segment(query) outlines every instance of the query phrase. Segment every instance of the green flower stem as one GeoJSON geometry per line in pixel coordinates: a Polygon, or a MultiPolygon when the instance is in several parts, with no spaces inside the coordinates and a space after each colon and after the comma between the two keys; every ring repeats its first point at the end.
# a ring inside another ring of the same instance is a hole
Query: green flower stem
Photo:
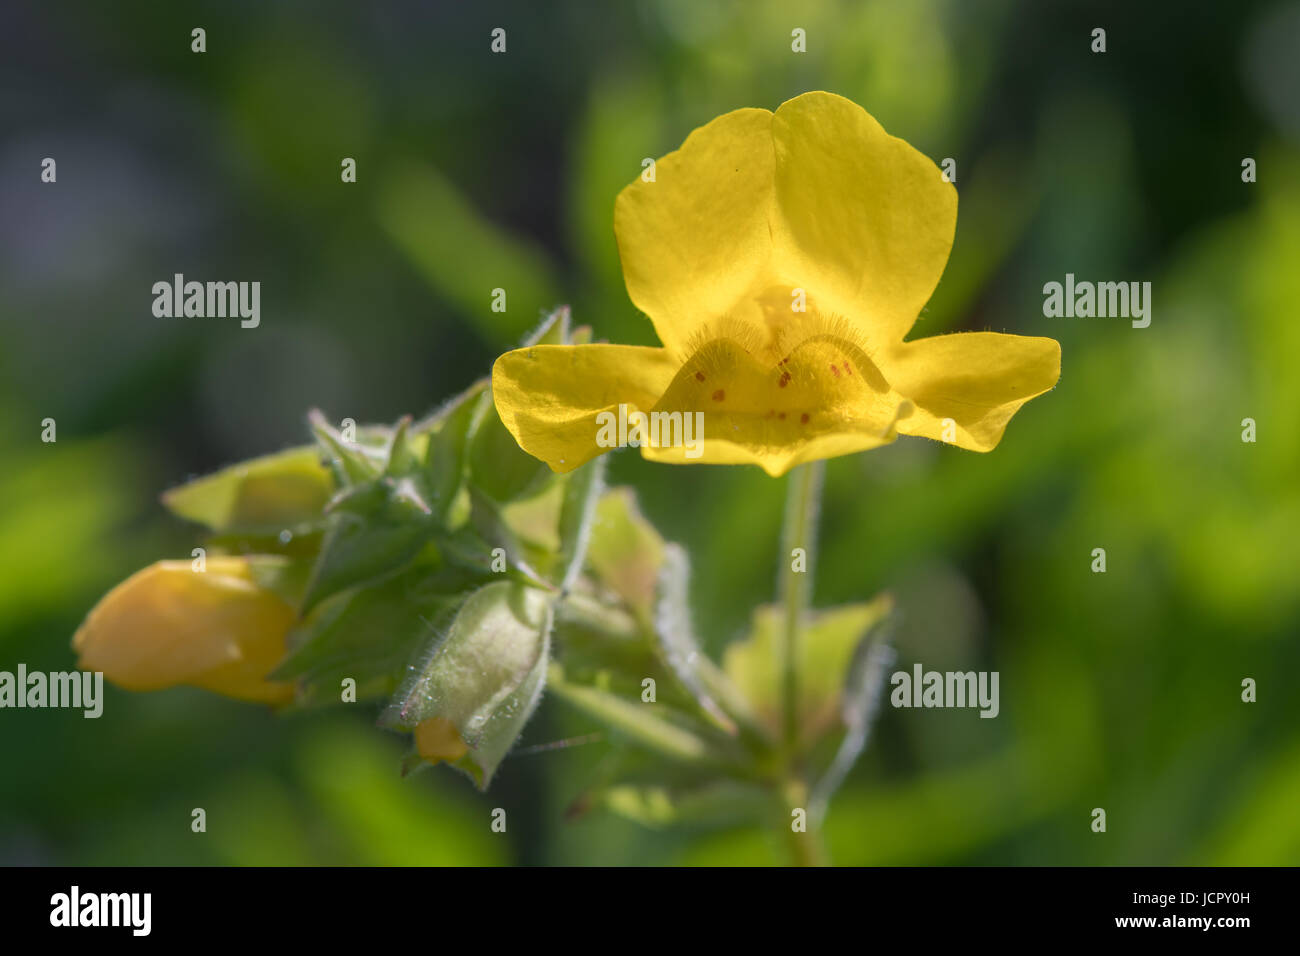
{"type": "Polygon", "coordinates": [[[792,758],[799,741],[798,710],[799,679],[798,668],[800,631],[812,591],[812,578],[820,497],[824,474],[824,461],[818,460],[795,468],[789,475],[782,536],[779,582],[780,599],[785,611],[780,642],[781,697],[783,738],[788,757],[792,758]],[[795,571],[794,551],[802,548],[806,562],[805,571],[795,571]]]}
{"type": "MultiPolygon", "coordinates": [[[[819,825],[810,812],[807,817],[807,830],[803,832],[794,831],[788,819],[783,823],[787,836],[787,844],[795,865],[801,867],[813,867],[828,866],[830,862],[819,825]]],[[[810,801],[807,785],[802,781],[794,780],[785,785],[785,801],[792,807],[807,807],[810,801]]]]}
{"type": "Polygon", "coordinates": [[[572,591],[557,602],[557,619],[562,622],[595,632],[621,643],[633,643],[645,639],[645,632],[638,619],[622,608],[606,603],[587,593],[572,591]]]}
{"type": "Polygon", "coordinates": [[[642,705],[596,688],[567,683],[561,666],[552,662],[549,668],[548,691],[609,726],[628,735],[644,746],[672,759],[687,763],[717,762],[719,757],[705,741],[690,731],[655,716],[642,705]]]}
{"type": "MultiPolygon", "coordinates": [[[[798,467],[790,473],[783,522],[779,582],[780,598],[784,611],[780,640],[780,655],[782,734],[785,768],[784,796],[789,807],[808,809],[808,787],[797,764],[800,735],[799,716],[799,649],[800,633],[811,598],[819,507],[824,474],[824,461],[818,460],[798,467]],[[795,549],[802,549],[802,570],[796,570],[795,549]]],[[[807,813],[807,832],[797,832],[785,821],[789,848],[797,866],[825,865],[827,860],[817,821],[807,813]]]]}

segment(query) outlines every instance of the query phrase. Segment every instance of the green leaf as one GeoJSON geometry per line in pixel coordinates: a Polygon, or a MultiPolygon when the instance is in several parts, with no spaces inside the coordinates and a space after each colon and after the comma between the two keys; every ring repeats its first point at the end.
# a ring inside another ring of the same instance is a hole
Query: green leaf
{"type": "Polygon", "coordinates": [[[823,817],[831,798],[847,776],[868,742],[872,724],[878,711],[888,670],[896,658],[889,641],[897,620],[897,613],[890,612],[871,625],[856,649],[847,676],[841,702],[841,720],[845,728],[845,735],[830,766],[817,783],[809,800],[809,812],[817,821],[823,817]]]}
{"type": "Polygon", "coordinates": [[[372,483],[377,487],[360,486],[348,502],[355,510],[342,509],[335,512],[304,600],[304,610],[309,611],[322,600],[350,587],[364,585],[398,572],[412,562],[432,539],[434,528],[430,519],[402,496],[402,488],[385,481],[372,483]]]}
{"type": "Polygon", "coordinates": [[[468,496],[462,494],[467,472],[467,445],[474,425],[483,413],[488,396],[483,382],[462,394],[455,405],[446,409],[438,419],[435,433],[429,438],[424,466],[431,507],[436,518],[443,527],[453,530],[464,524],[469,515],[468,496]]]}
{"type": "Polygon", "coordinates": [[[621,487],[608,490],[598,501],[587,551],[587,563],[601,584],[618,594],[647,625],[651,619],[659,575],[664,559],[664,542],[656,530],[639,510],[634,492],[631,488],[621,487]]]}
{"type": "MultiPolygon", "coordinates": [[[[496,523],[504,524],[508,543],[515,543],[536,562],[549,566],[556,563],[563,545],[560,526],[568,489],[567,476],[556,476],[553,480],[543,484],[537,493],[499,506],[493,505],[489,509],[496,523]]],[[[500,533],[493,536],[500,538],[500,533]]]]}
{"type": "MultiPolygon", "coordinates": [[[[811,744],[840,723],[841,696],[856,648],[866,633],[891,613],[894,604],[888,595],[882,595],[870,602],[843,606],[808,615],[799,634],[799,722],[804,746],[811,744]]],[[[759,718],[774,734],[780,730],[780,695],[777,640],[784,622],[784,608],[767,604],[755,610],[750,637],[728,646],[724,658],[724,671],[752,704],[759,718]]]]}
{"type": "Polygon", "coordinates": [[[469,442],[469,471],[475,487],[500,504],[524,496],[552,474],[548,465],[523,451],[499,418],[494,405],[488,402],[469,442]]]}
{"type": "Polygon", "coordinates": [[[581,579],[579,587],[557,603],[555,656],[563,665],[567,680],[573,684],[589,685],[630,698],[637,698],[643,691],[643,681],[647,678],[655,680],[657,701],[685,710],[694,708],[694,702],[662,662],[650,635],[627,610],[598,600],[583,590],[581,579]]]}
{"type": "Polygon", "coordinates": [[[372,587],[361,588],[330,598],[315,609],[305,622],[290,636],[291,653],[276,671],[273,680],[301,680],[300,703],[309,705],[338,702],[343,678],[356,680],[357,699],[389,695],[396,689],[414,655],[440,624],[456,609],[473,583],[464,576],[418,569],[372,587]]]}
{"type": "Polygon", "coordinates": [[[330,470],[322,464],[319,450],[314,446],[305,446],[243,462],[167,491],[162,497],[163,504],[177,516],[205,525],[217,532],[278,532],[285,529],[294,529],[321,519],[322,511],[337,488],[330,470]]]}
{"type": "Polygon", "coordinates": [[[606,458],[600,457],[588,463],[567,476],[564,481],[564,495],[559,520],[559,581],[561,593],[567,593],[572,587],[583,567],[597,503],[603,489],[606,458]]]}
{"type": "Polygon", "coordinates": [[[486,787],[500,762],[518,737],[540,698],[546,675],[552,616],[551,601],[544,592],[512,582],[490,582],[468,596],[443,635],[434,639],[424,659],[396,695],[380,721],[387,726],[412,731],[419,723],[438,716],[452,722],[470,751],[457,765],[471,774],[480,787],[486,787]]]}
{"type": "Polygon", "coordinates": [[[729,711],[756,728],[759,722],[748,702],[727,676],[699,648],[691,625],[688,588],[689,576],[689,557],[680,546],[669,544],[665,546],[654,617],[654,631],[660,656],[689,692],[703,712],[720,728],[733,736],[739,731],[729,711]]]}

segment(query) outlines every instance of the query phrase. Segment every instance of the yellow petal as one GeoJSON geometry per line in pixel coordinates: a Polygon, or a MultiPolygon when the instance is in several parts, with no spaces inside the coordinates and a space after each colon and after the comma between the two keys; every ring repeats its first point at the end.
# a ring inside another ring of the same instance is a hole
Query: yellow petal
{"type": "Polygon", "coordinates": [[[417,725],[414,731],[415,747],[422,758],[434,764],[443,761],[453,762],[468,754],[468,748],[460,736],[453,722],[445,718],[436,717],[424,720],[417,725]]]}
{"type": "Polygon", "coordinates": [[[865,110],[843,97],[815,91],[786,102],[774,113],[750,108],[728,113],[692,133],[680,149],[658,160],[654,182],[638,180],[619,193],[614,223],[630,298],[651,318],[664,345],[683,358],[712,337],[780,339],[786,325],[798,325],[805,314],[795,310],[797,288],[807,309],[854,324],[863,343],[872,349],[901,340],[930,296],[946,263],[955,229],[957,193],[935,164],[902,140],[888,135],[865,110]]]}
{"type": "Polygon", "coordinates": [[[772,219],[774,162],[770,110],[742,109],[722,115],[689,135],[681,148],[656,161],[654,182],[638,180],[620,192],[615,204],[615,228],[625,281],[631,301],[651,318],[662,343],[683,358],[688,354],[693,336],[703,324],[728,314],[756,281],[765,280],[773,247],[767,223],[772,219]]]}
{"type": "Polygon", "coordinates": [[[128,690],[151,690],[187,683],[242,700],[276,703],[292,697],[291,684],[264,680],[285,654],[285,637],[295,618],[294,610],[279,597],[255,584],[247,559],[235,557],[209,557],[204,572],[196,572],[189,561],[161,561],[136,573],[107,594],[88,616],[72,640],[82,669],[103,672],[110,681],[128,690]]]}
{"type": "Polygon", "coordinates": [[[658,447],[643,448],[644,456],[653,460],[678,463],[757,464],[774,477],[805,461],[857,452],[891,442],[896,436],[895,423],[909,408],[860,349],[845,340],[825,335],[801,341],[783,360],[763,361],[730,340],[716,340],[692,355],[653,409],[653,413],[701,413],[702,435],[692,435],[696,441],[670,444],[661,433],[658,447]]]}
{"type": "Polygon", "coordinates": [[[500,418],[524,451],[546,462],[557,472],[569,472],[609,449],[596,444],[599,427],[595,417],[605,410],[617,415],[620,402],[632,409],[650,409],[671,381],[679,364],[663,349],[601,344],[569,346],[543,345],[514,350],[499,357],[493,367],[492,384],[494,401],[500,418]]]}
{"type": "Polygon", "coordinates": [[[1027,401],[1055,387],[1060,373],[1060,346],[1054,339],[985,332],[935,336],[900,345],[887,352],[881,367],[895,389],[913,401],[914,413],[898,422],[898,432],[945,441],[945,419],[952,419],[952,443],[971,450],[990,451],[997,445],[1010,418],[1027,401]]]}
{"type": "Polygon", "coordinates": [[[812,92],[788,101],[777,110],[773,124],[776,159],[776,190],[785,228],[782,264],[785,273],[799,278],[821,313],[839,315],[859,327],[871,348],[903,339],[935,289],[950,254],[957,218],[957,193],[934,162],[903,140],[889,135],[871,115],[852,101],[830,93],[812,92]]]}

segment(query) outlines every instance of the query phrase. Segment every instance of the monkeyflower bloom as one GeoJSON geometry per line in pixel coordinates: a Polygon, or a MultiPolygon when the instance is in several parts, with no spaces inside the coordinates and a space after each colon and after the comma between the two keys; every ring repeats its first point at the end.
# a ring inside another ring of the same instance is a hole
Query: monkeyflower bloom
{"type": "Polygon", "coordinates": [[[630,299],[651,318],[662,348],[610,344],[538,345],[506,353],[494,365],[492,383],[497,412],[523,449],[563,473],[607,450],[599,422],[704,413],[705,433],[700,448],[669,440],[639,441],[644,457],[666,462],[753,463],[776,477],[798,464],[881,446],[901,434],[929,437],[977,451],[991,451],[1021,404],[1053,387],[1059,376],[1060,345],[1052,339],[974,331],[903,341],[936,286],[950,253],[956,224],[957,193],[935,164],[848,99],[815,91],[785,102],[776,112],[744,108],[715,118],[618,195],[614,226],[630,299]]]}
{"type": "Polygon", "coordinates": [[[286,653],[286,636],[295,619],[295,610],[274,593],[257,585],[247,558],[216,556],[207,558],[205,571],[195,571],[190,561],[160,561],[131,576],[108,593],[89,614],[72,640],[82,670],[102,671],[108,680],[127,690],[144,691],[186,684],[249,702],[284,703],[292,697],[292,684],[265,680],[286,653]]]}
{"type": "Polygon", "coordinates": [[[435,717],[424,720],[416,726],[414,733],[414,743],[419,756],[433,765],[443,761],[454,763],[469,754],[469,748],[459,734],[454,723],[446,718],[435,717]]]}

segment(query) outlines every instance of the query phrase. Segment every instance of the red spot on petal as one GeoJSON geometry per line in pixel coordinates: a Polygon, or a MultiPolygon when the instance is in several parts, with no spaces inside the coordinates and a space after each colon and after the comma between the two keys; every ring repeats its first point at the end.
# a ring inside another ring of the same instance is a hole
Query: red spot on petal
{"type": "Polygon", "coordinates": [[[722,401],[725,397],[725,393],[723,389],[719,389],[714,391],[711,398],[715,401],[722,401]]]}
{"type": "Polygon", "coordinates": [[[802,424],[808,424],[810,417],[808,413],[803,413],[800,420],[802,424]]]}
{"type": "Polygon", "coordinates": [[[844,365],[845,372],[848,374],[852,374],[851,368],[848,362],[845,362],[844,365]]]}
{"type": "Polygon", "coordinates": [[[698,371],[694,374],[696,379],[701,382],[705,381],[706,377],[702,371],[698,371]]]}
{"type": "Polygon", "coordinates": [[[779,387],[783,388],[786,387],[790,380],[791,376],[789,372],[784,372],[778,382],[779,387]]]}
{"type": "Polygon", "coordinates": [[[786,413],[783,411],[778,414],[778,418],[783,421],[786,417],[786,413]]]}
{"type": "Polygon", "coordinates": [[[840,372],[838,368],[831,362],[830,368],[833,373],[836,377],[840,377],[840,372]]]}

